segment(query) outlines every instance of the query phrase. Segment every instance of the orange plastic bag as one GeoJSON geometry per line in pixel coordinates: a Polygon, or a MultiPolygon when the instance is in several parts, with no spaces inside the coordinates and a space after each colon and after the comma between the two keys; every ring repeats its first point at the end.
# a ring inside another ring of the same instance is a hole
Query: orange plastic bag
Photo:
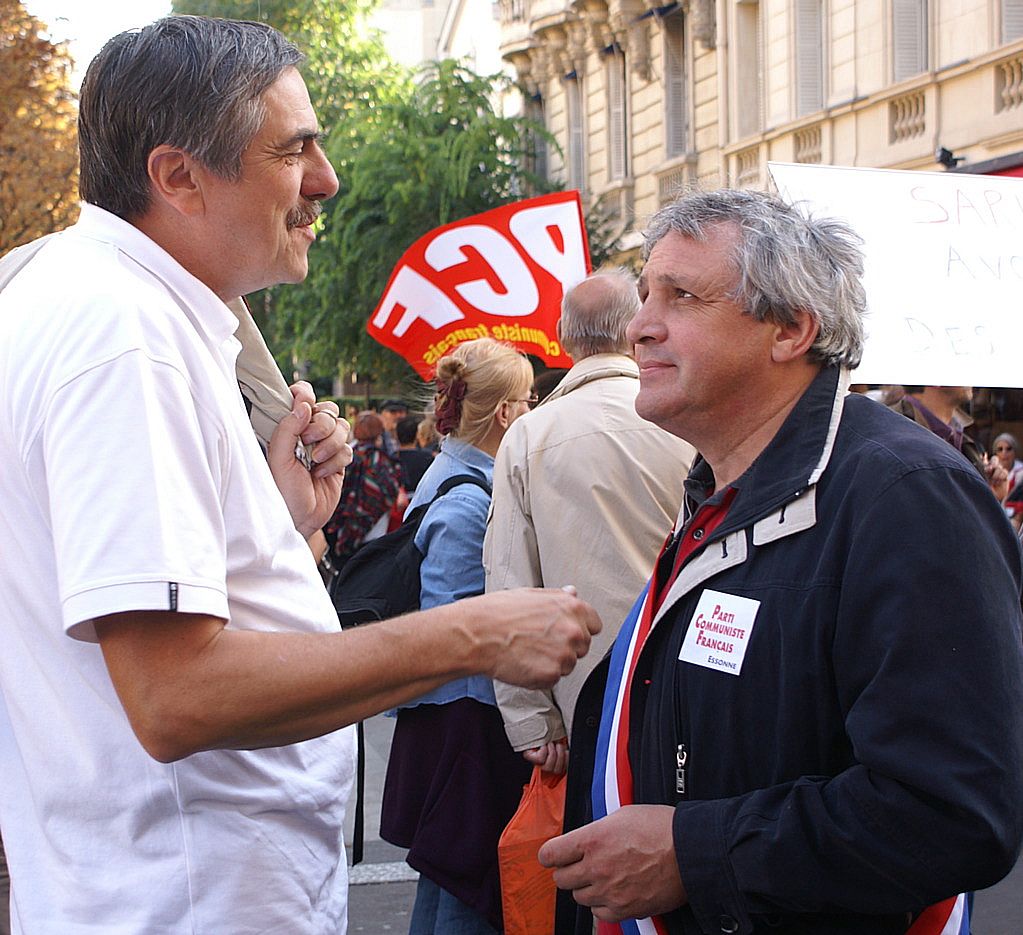
{"type": "Polygon", "coordinates": [[[520,805],[499,839],[498,853],[505,935],[552,935],[554,924],[556,888],[552,870],[542,867],[537,858],[537,852],[544,842],[561,833],[564,817],[566,774],[547,773],[535,765],[529,785],[525,786],[520,805]]]}

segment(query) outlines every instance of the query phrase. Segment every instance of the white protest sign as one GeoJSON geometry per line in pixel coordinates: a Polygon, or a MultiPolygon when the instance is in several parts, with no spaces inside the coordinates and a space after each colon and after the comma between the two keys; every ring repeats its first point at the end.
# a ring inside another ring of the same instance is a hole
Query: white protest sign
{"type": "Polygon", "coordinates": [[[843,218],[865,241],[865,283],[868,304],[867,339],[862,365],[854,372],[853,382],[1010,387],[1023,387],[1023,368],[1017,346],[1023,311],[1023,179],[948,173],[768,163],[781,197],[791,203],[806,201],[813,215],[843,218]]]}

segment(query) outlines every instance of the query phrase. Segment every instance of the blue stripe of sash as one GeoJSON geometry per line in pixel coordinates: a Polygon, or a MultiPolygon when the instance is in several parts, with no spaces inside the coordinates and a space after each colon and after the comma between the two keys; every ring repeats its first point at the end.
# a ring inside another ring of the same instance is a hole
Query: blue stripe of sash
{"type": "Polygon", "coordinates": [[[630,611],[617,634],[612,650],[602,706],[591,791],[593,820],[605,817],[607,813],[605,786],[612,725],[620,685],[625,675],[628,662],[628,652],[633,633],[638,625],[641,611],[650,586],[649,581],[630,611]]]}

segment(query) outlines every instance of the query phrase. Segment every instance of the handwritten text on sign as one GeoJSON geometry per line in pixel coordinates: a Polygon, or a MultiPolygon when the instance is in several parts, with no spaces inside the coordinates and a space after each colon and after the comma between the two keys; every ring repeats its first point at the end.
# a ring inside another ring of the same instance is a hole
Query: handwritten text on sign
{"type": "Polygon", "coordinates": [[[405,358],[425,380],[431,378],[437,360],[461,342],[487,336],[512,343],[553,366],[571,366],[555,336],[563,292],[583,279],[591,269],[578,191],[551,194],[508,205],[438,228],[415,242],[401,258],[366,329],[370,335],[405,358]]]}
{"type": "Polygon", "coordinates": [[[771,164],[770,169],[785,200],[808,202],[814,214],[844,217],[865,241],[865,284],[868,298],[867,341],[863,362],[853,378],[858,382],[948,385],[1023,386],[1023,370],[1015,359],[1023,291],[1023,179],[946,173],[771,164]]]}

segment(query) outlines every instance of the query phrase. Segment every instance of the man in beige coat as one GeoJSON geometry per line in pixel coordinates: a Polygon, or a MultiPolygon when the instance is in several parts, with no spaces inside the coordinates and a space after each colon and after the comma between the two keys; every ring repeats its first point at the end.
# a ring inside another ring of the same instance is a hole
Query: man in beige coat
{"type": "Polygon", "coordinates": [[[536,410],[514,422],[503,440],[495,462],[492,508],[484,548],[487,592],[523,586],[557,587],[569,582],[598,610],[605,627],[586,658],[550,691],[524,690],[497,681],[494,686],[510,743],[530,761],[556,773],[565,769],[573,709],[581,683],[603,655],[650,574],[654,560],[677,514],[694,448],[636,415],[634,404],[639,388],[638,370],[624,332],[640,305],[634,277],[623,269],[593,274],[566,294],[558,327],[559,341],[576,363],[557,388],[536,410]]]}

